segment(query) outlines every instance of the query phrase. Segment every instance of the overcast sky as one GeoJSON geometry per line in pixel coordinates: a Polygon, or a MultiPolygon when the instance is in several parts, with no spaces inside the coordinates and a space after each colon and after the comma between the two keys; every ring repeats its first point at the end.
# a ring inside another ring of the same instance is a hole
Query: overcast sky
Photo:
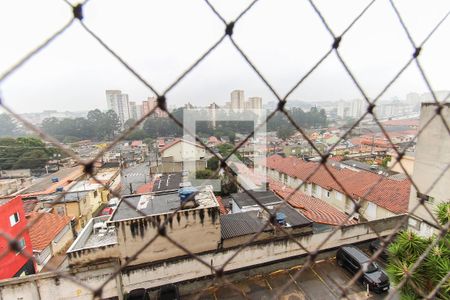
{"type": "MultiPolygon", "coordinates": [[[[84,9],[85,23],[159,91],[163,90],[221,36],[225,27],[203,1],[139,1],[91,0],[84,9]]],[[[0,85],[0,89],[5,102],[19,112],[33,112],[48,109],[79,111],[106,107],[105,89],[119,89],[130,95],[130,100],[140,102],[153,94],[99,44],[76,22],[72,27],[0,85]]],[[[332,40],[307,1],[260,0],[236,25],[234,31],[236,40],[275,89],[283,96],[295,83],[329,48],[332,40]]],[[[340,49],[344,58],[370,96],[374,97],[408,59],[413,51],[388,1],[378,0],[365,15],[343,38],[340,49]]],[[[232,89],[244,89],[246,96],[262,96],[264,103],[275,99],[229,42],[225,41],[175,88],[168,95],[169,105],[181,105],[189,101],[197,106],[215,101],[220,104],[228,100],[232,89]]],[[[2,73],[47,37],[64,25],[71,18],[71,8],[61,0],[1,0],[0,5],[0,73],[2,73]]],[[[350,99],[361,96],[333,53],[292,95],[290,99],[310,101],[350,99]]],[[[450,19],[448,19],[424,48],[421,59],[434,89],[450,89],[450,19]]],[[[396,2],[415,41],[419,43],[450,8],[450,1],[419,1],[404,0],[396,2]]],[[[369,1],[340,1],[330,0],[315,2],[335,33],[339,35],[369,1]]],[[[387,99],[397,96],[401,99],[409,92],[427,91],[415,65],[412,65],[385,95],[387,99]]],[[[228,1],[211,1],[226,20],[232,20],[248,5],[249,1],[228,1]]]]}

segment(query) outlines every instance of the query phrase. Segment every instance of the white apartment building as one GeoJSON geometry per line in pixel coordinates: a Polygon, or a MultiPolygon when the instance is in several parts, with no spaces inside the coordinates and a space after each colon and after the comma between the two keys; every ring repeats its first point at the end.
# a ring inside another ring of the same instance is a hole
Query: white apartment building
{"type": "Polygon", "coordinates": [[[242,90],[235,90],[231,92],[231,109],[236,110],[234,109],[241,110],[245,109],[245,102],[244,91],[242,90]]]}
{"type": "Polygon", "coordinates": [[[129,101],[128,96],[127,94],[123,94],[120,90],[106,90],[106,94],[107,106],[108,110],[112,110],[117,114],[122,125],[129,119],[131,118],[130,109],[130,105],[129,101]]]}
{"type": "Polygon", "coordinates": [[[262,98],[260,97],[249,97],[249,98],[245,105],[246,109],[262,109],[262,98]]]}

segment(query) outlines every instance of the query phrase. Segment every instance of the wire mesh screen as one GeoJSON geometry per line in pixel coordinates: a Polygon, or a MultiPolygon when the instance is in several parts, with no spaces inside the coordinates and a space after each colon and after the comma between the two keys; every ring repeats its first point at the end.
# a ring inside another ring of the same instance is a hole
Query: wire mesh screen
{"type": "MultiPolygon", "coordinates": [[[[305,263],[293,275],[290,281],[285,283],[271,296],[278,298],[289,289],[291,285],[319,260],[319,254],[326,243],[340,230],[345,227],[362,208],[342,181],[331,169],[329,162],[330,155],[342,140],[346,139],[364,119],[371,118],[377,125],[395,153],[395,161],[391,167],[399,166],[408,178],[418,195],[426,195],[441,180],[447,176],[448,164],[443,169],[441,176],[433,178],[428,190],[422,190],[407,170],[402,159],[406,154],[408,147],[398,148],[376,114],[376,108],[379,101],[387,91],[411,65],[416,65],[421,79],[432,96],[434,111],[432,117],[425,122],[410,143],[414,143],[431,123],[440,122],[445,133],[440,139],[450,139],[450,130],[447,116],[449,95],[440,101],[434,91],[421,62],[422,49],[445,22],[450,12],[445,12],[421,41],[414,40],[394,0],[389,1],[392,11],[398,20],[398,25],[404,32],[410,43],[410,56],[405,57],[405,62],[375,97],[369,96],[341,54],[340,48],[346,41],[347,34],[371,9],[376,0],[371,1],[356,15],[342,32],[335,31],[314,1],[310,0],[309,3],[323,27],[328,32],[330,39],[329,47],[305,74],[298,78],[295,84],[285,95],[281,95],[260,70],[235,39],[235,33],[240,30],[241,21],[260,1],[254,1],[233,20],[226,20],[209,0],[203,3],[223,25],[223,32],[216,41],[165,89],[161,91],[157,90],[150,81],[139,74],[136,70],[85,23],[83,11],[89,9],[87,2],[76,4],[66,3],[72,12],[72,17],[61,27],[19,61],[11,63],[11,68],[3,70],[0,80],[0,85],[16,71],[22,68],[40,52],[63,36],[74,24],[78,24],[118,61],[130,73],[157,97],[157,106],[144,115],[132,125],[117,136],[91,160],[85,162],[74,151],[15,112],[5,99],[0,99],[0,104],[4,110],[29,130],[48,142],[81,165],[84,173],[92,178],[115,196],[121,198],[119,194],[97,177],[95,163],[107,152],[112,149],[158,110],[165,112],[171,120],[183,129],[183,123],[167,107],[172,103],[169,93],[220,45],[228,40],[238,52],[243,61],[249,66],[277,100],[277,107],[267,114],[266,122],[270,121],[278,113],[284,115],[313,150],[320,159],[320,163],[299,186],[290,190],[283,198],[287,203],[320,170],[326,172],[353,203],[351,212],[338,224],[313,248],[301,242],[282,226],[278,226],[276,222],[277,209],[269,209],[237,180],[229,163],[229,158],[240,150],[254,134],[254,130],[236,146],[227,157],[222,157],[193,132],[186,132],[219,161],[220,168],[209,178],[215,178],[218,172],[228,173],[237,186],[253,200],[268,217],[265,225],[260,228],[256,234],[233,250],[233,254],[220,266],[213,265],[168,234],[167,229],[185,207],[182,205],[163,220],[150,219],[151,225],[157,228],[157,234],[139,248],[131,257],[127,257],[100,285],[91,286],[88,282],[78,279],[77,274],[48,269],[57,273],[57,277],[69,280],[92,293],[92,297],[103,298],[103,289],[157,240],[164,239],[206,268],[211,269],[212,278],[208,286],[225,285],[243,297],[247,297],[235,283],[227,278],[226,267],[264,233],[264,229],[269,226],[281,232],[300,249],[305,250],[305,263]],[[305,127],[297,124],[286,107],[290,95],[297,89],[331,56],[335,56],[367,104],[367,110],[346,131],[337,142],[325,151],[321,151],[307,133],[305,127]]],[[[432,225],[438,233],[435,237],[426,244],[415,260],[397,270],[397,282],[391,287],[395,292],[385,296],[390,299],[396,295],[395,291],[411,292],[427,299],[437,298],[448,299],[450,291],[450,268],[448,263],[449,235],[448,211],[446,216],[438,216],[426,204],[427,198],[420,198],[398,221],[390,235],[380,236],[376,227],[370,228],[382,241],[381,245],[370,257],[368,264],[375,262],[402,229],[407,228],[409,217],[416,217],[415,212],[419,209],[424,209],[434,221],[432,225]],[[445,252],[439,255],[447,255],[446,265],[442,266],[438,279],[430,281],[432,286],[426,286],[417,280],[422,265],[428,262],[429,253],[435,254],[441,250],[445,252]]],[[[33,224],[39,221],[39,217],[13,236],[0,229],[0,237],[8,241],[9,248],[0,254],[0,259],[10,252],[14,252],[34,261],[37,257],[21,246],[21,235],[30,229],[33,224]]],[[[339,285],[340,297],[347,297],[352,285],[358,282],[366,270],[361,268],[344,284],[339,285]]],[[[64,196],[70,191],[66,191],[59,194],[50,204],[54,206],[64,201],[64,196]]],[[[364,199],[382,182],[381,178],[365,192],[364,199]]],[[[194,296],[200,299],[209,288],[205,287],[194,296]]],[[[122,204],[134,209],[134,205],[123,197],[122,204]]],[[[143,217],[147,215],[138,211],[143,217]]],[[[369,221],[366,226],[372,227],[369,221]]]]}

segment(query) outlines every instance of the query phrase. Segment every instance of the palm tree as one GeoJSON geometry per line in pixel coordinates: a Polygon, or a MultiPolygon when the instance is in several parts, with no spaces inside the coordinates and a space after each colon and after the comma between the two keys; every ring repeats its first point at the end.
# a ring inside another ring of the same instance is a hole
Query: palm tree
{"type": "MultiPolygon", "coordinates": [[[[447,232],[445,236],[440,240],[436,244],[415,270],[411,270],[417,260],[434,241],[437,237],[424,238],[411,231],[403,231],[397,236],[395,241],[388,247],[389,257],[387,268],[387,272],[394,286],[406,278],[406,282],[401,289],[401,299],[421,299],[425,295],[429,294],[434,288],[438,284],[447,276],[450,271],[450,234],[447,232]]],[[[438,219],[442,226],[446,225],[450,218],[450,203],[442,203],[437,206],[436,213],[438,219]]],[[[440,288],[436,295],[436,299],[450,299],[450,279],[447,279],[440,288]]]]}

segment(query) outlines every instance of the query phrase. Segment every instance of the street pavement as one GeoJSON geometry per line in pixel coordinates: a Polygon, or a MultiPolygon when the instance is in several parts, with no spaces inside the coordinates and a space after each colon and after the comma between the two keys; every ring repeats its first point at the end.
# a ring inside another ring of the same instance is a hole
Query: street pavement
{"type": "Polygon", "coordinates": [[[138,187],[150,181],[149,174],[149,169],[148,162],[144,162],[124,169],[122,171],[122,195],[127,195],[135,192],[138,187]],[[132,191],[129,191],[131,187],[132,191]]]}
{"type": "MultiPolygon", "coordinates": [[[[258,275],[233,282],[233,285],[223,285],[200,291],[196,291],[190,295],[182,297],[182,299],[273,299],[278,295],[278,299],[289,300],[302,299],[341,299],[341,288],[347,285],[352,278],[351,274],[346,271],[337,265],[334,257],[317,262],[311,267],[307,267],[304,271],[300,272],[304,267],[301,265],[287,269],[279,270],[268,274],[258,275]],[[287,283],[287,289],[278,294],[287,283]],[[198,293],[201,293],[200,298],[198,293]]],[[[352,300],[373,299],[375,300],[387,298],[388,293],[380,294],[376,294],[372,292],[368,293],[361,284],[357,283],[351,286],[348,291],[347,298],[352,300]]],[[[394,295],[393,299],[399,299],[398,295],[394,295]]],[[[394,293],[391,287],[390,293],[394,293]]]]}

